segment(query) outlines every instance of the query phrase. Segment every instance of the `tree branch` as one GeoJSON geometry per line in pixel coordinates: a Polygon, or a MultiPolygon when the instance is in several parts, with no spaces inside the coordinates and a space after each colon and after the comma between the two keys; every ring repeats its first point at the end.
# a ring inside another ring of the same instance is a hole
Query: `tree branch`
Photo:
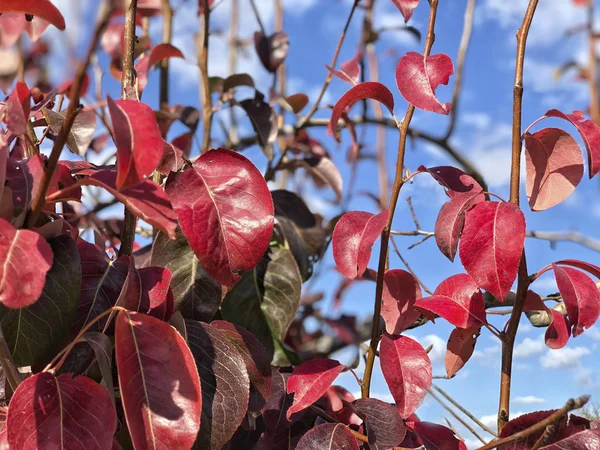
{"type": "Polygon", "coordinates": [[[203,103],[203,138],[201,151],[202,155],[208,151],[210,144],[210,138],[212,125],[213,113],[210,85],[208,70],[209,45],[210,9],[208,0],[203,0],[204,9],[201,45],[199,45],[199,53],[198,62],[201,74],[203,103]]]}

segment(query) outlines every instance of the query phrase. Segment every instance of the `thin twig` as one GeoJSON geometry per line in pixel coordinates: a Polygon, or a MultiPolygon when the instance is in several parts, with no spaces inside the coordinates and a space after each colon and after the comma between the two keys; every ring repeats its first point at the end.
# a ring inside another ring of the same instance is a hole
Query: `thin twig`
{"type": "Polygon", "coordinates": [[[430,295],[433,295],[433,291],[430,290],[416,274],[401,254],[395,241],[394,237],[390,235],[390,240],[392,244],[394,251],[406,268],[408,272],[410,272],[417,281],[422,288],[426,292],[430,295]]]}
{"type": "MultiPolygon", "coordinates": [[[[363,398],[368,398],[370,393],[370,386],[376,351],[380,337],[380,331],[379,326],[381,318],[381,308],[383,288],[383,278],[386,266],[391,227],[397,202],[401,188],[404,183],[403,177],[405,152],[409,126],[413,116],[415,108],[412,104],[409,104],[404,118],[399,126],[400,132],[396,165],[396,170],[388,212],[388,219],[385,227],[381,235],[381,240],[373,318],[372,334],[366,363],[361,392],[363,398]]],[[[430,55],[435,38],[434,30],[438,4],[438,0],[431,0],[429,21],[424,53],[424,58],[430,55]]]]}
{"type": "Polygon", "coordinates": [[[590,396],[585,395],[575,399],[569,399],[565,405],[565,406],[543,420],[519,432],[507,437],[493,441],[486,445],[477,449],[478,450],[489,450],[524,439],[552,424],[559,420],[571,411],[583,407],[589,400],[590,396]]]}
{"type": "Polygon", "coordinates": [[[432,387],[454,406],[460,410],[464,414],[468,417],[486,432],[496,437],[497,437],[497,433],[488,427],[484,424],[465,408],[457,402],[451,397],[443,390],[437,386],[433,385],[432,387]]]}
{"type": "Polygon", "coordinates": [[[597,64],[597,38],[594,34],[594,1],[589,1],[587,6],[588,22],[587,26],[588,40],[588,71],[587,75],[588,79],[588,84],[590,92],[590,114],[594,122],[598,125],[600,125],[600,102],[597,75],[598,71],[597,64]]]}
{"type": "MultiPolygon", "coordinates": [[[[529,31],[538,2],[538,0],[530,0],[522,25],[517,34],[517,50],[513,99],[512,153],[510,188],[510,201],[519,206],[520,170],[522,137],[521,139],[522,122],[523,72],[526,44],[529,31]]],[[[525,255],[523,251],[518,272],[517,291],[514,305],[502,343],[501,383],[498,416],[498,432],[500,433],[509,419],[510,407],[510,395],[513,352],[521,314],[524,306],[525,296],[530,283],[525,255]]]]}
{"type": "Polygon", "coordinates": [[[211,13],[208,0],[202,0],[204,7],[201,41],[200,40],[198,62],[201,75],[202,84],[203,110],[203,138],[201,152],[203,154],[209,150],[213,115],[213,110],[208,69],[210,22],[210,15],[211,13]]]}
{"type": "Polygon", "coordinates": [[[10,350],[7,345],[1,327],[0,329],[0,366],[2,369],[8,383],[13,392],[16,390],[22,380],[21,374],[20,374],[16,365],[12,357],[10,350]]]}
{"type": "MultiPolygon", "coordinates": [[[[137,75],[134,66],[136,38],[136,24],[137,0],[130,0],[125,17],[124,47],[123,62],[123,71],[121,80],[122,90],[121,98],[125,99],[129,98],[134,91],[137,95],[136,78],[137,75]]],[[[135,233],[137,218],[124,206],[124,219],[123,230],[121,238],[121,244],[119,248],[119,256],[126,255],[131,255],[135,238],[135,233]]]]}
{"type": "MultiPolygon", "coordinates": [[[[318,109],[321,101],[333,77],[333,73],[329,72],[328,73],[317,99],[307,114],[298,122],[297,128],[301,128],[304,127],[318,109]]],[[[343,30],[339,38],[337,46],[332,60],[331,67],[335,69],[340,51],[356,8],[360,0],[354,0],[351,10],[343,30]]]]}
{"type": "Polygon", "coordinates": [[[57,137],[56,138],[41,181],[32,204],[31,210],[28,215],[26,222],[28,228],[34,227],[41,212],[45,204],[45,197],[55,170],[59,159],[79,110],[79,102],[84,81],[91,58],[100,40],[103,31],[109,20],[114,8],[113,1],[107,0],[101,5],[95,27],[93,36],[85,57],[79,66],[69,93],[70,102],[65,117],[63,124],[57,137]]]}
{"type": "MultiPolygon", "coordinates": [[[[239,7],[239,0],[231,0],[230,13],[229,36],[229,74],[232,75],[237,72],[238,52],[238,34],[240,10],[239,7]]],[[[238,141],[239,137],[237,127],[237,120],[234,108],[229,107],[229,113],[230,121],[228,133],[228,139],[234,146],[238,141]]]]}
{"type": "Polygon", "coordinates": [[[267,35],[266,30],[262,21],[260,15],[259,11],[256,5],[254,0],[250,0],[250,3],[259,26],[262,34],[266,36],[267,35]]]}
{"type": "Polygon", "coordinates": [[[474,436],[482,443],[487,446],[487,442],[463,419],[453,410],[438,397],[433,391],[429,390],[428,394],[433,398],[445,409],[457,420],[474,436]]]}
{"type": "Polygon", "coordinates": [[[555,424],[551,424],[547,426],[542,434],[532,447],[531,450],[537,450],[543,446],[547,444],[550,437],[556,430],[556,426],[555,424]]]}
{"type": "Polygon", "coordinates": [[[455,83],[453,91],[450,115],[448,127],[445,137],[445,141],[449,139],[453,132],[456,124],[460,93],[462,88],[462,82],[464,71],[466,56],[470,41],[472,32],[474,16],[474,12],[476,0],[468,0],[464,16],[464,21],[463,30],[458,52],[455,76],[455,83]]]}

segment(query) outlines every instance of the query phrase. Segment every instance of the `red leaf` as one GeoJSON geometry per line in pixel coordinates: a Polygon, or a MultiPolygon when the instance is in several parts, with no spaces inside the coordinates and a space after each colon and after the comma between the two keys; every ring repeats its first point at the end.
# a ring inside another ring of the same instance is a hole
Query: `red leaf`
{"type": "Polygon", "coordinates": [[[25,135],[27,131],[27,123],[29,119],[30,112],[31,98],[30,91],[27,85],[23,82],[17,82],[13,90],[6,101],[6,107],[4,111],[4,121],[7,125],[9,131],[19,136],[25,135]]]}
{"type": "Polygon", "coordinates": [[[91,379],[81,376],[73,378],[71,374],[65,374],[57,377],[47,372],[41,372],[28,378],[20,384],[10,403],[6,425],[9,448],[24,450],[34,450],[52,448],[60,448],[76,450],[105,450],[111,447],[116,426],[116,413],[109,394],[105,388],[91,379]]]}
{"type": "Polygon", "coordinates": [[[596,278],[600,278],[600,267],[594,265],[583,261],[575,260],[561,260],[554,263],[560,265],[565,265],[575,267],[585,271],[596,277],[596,278]]]}
{"type": "Polygon", "coordinates": [[[410,326],[420,317],[420,313],[412,307],[417,299],[421,298],[422,295],[420,286],[412,274],[403,270],[396,269],[386,271],[384,275],[384,283],[382,296],[383,302],[381,309],[381,313],[386,325],[386,331],[390,334],[399,334],[410,326]]]}
{"type": "Polygon", "coordinates": [[[479,327],[487,323],[483,295],[471,277],[466,274],[456,274],[441,282],[434,292],[433,296],[421,299],[415,302],[415,307],[436,314],[445,319],[457,328],[469,329],[479,327]]]}
{"type": "MultiPolygon", "coordinates": [[[[141,289],[141,293],[137,310],[144,313],[164,321],[168,321],[173,313],[174,305],[174,298],[170,286],[172,275],[169,269],[161,267],[145,267],[138,270],[141,289]]],[[[131,264],[132,268],[135,265],[131,264]]]]}
{"type": "Polygon", "coordinates": [[[445,366],[448,377],[452,377],[463,367],[473,354],[476,342],[480,332],[480,328],[474,329],[469,329],[455,328],[451,333],[448,341],[445,359],[445,366]]]}
{"type": "Polygon", "coordinates": [[[163,158],[163,140],[153,111],[148,105],[134,100],[119,100],[113,101],[109,96],[107,100],[114,130],[115,142],[117,149],[117,174],[116,187],[120,190],[135,186],[140,183],[157,168],[163,158]]]}
{"type": "Polygon", "coordinates": [[[600,448],[600,430],[585,430],[572,435],[558,442],[543,447],[539,450],[595,450],[600,448]]]}
{"type": "Polygon", "coordinates": [[[53,263],[53,253],[51,247],[38,233],[28,230],[18,230],[9,222],[0,217],[0,303],[9,308],[20,308],[28,306],[36,302],[41,295],[45,284],[46,275],[53,263]]]}
{"type": "MultiPolygon", "coordinates": [[[[61,84],[57,89],[56,94],[62,94],[66,95],[66,97],[70,99],[70,93],[74,80],[74,78],[66,81],[61,84]]],[[[90,78],[87,74],[84,77],[80,94],[80,97],[84,97],[88,91],[90,78]]]]}
{"type": "Polygon", "coordinates": [[[48,0],[3,0],[2,4],[0,7],[0,13],[19,13],[36,16],[49,22],[60,30],[65,30],[65,23],[64,18],[58,9],[48,0]]]}
{"type": "Polygon", "coordinates": [[[427,172],[441,185],[445,188],[448,196],[452,199],[457,196],[465,196],[472,197],[482,192],[484,190],[481,186],[474,178],[457,168],[450,166],[440,166],[428,168],[424,166],[420,166],[417,172],[427,172]]]}
{"type": "Polygon", "coordinates": [[[80,178],[77,183],[47,197],[47,201],[63,197],[67,191],[83,186],[100,186],[116,197],[120,202],[124,203],[132,214],[169,235],[173,240],[177,224],[176,217],[167,196],[161,187],[148,178],[137,185],[123,190],[117,190],[116,185],[117,172],[108,168],[104,170],[90,171],[91,175],[80,178]]]}
{"type": "Polygon", "coordinates": [[[237,153],[226,149],[219,149],[210,151],[197,158],[191,169],[170,175],[167,181],[166,189],[178,217],[181,228],[195,254],[204,268],[215,280],[231,288],[240,278],[237,272],[251,269],[259,262],[267,249],[272,235],[274,222],[274,210],[273,203],[267,184],[259,171],[249,160],[237,153]]]}
{"type": "Polygon", "coordinates": [[[345,93],[333,108],[332,115],[329,123],[328,130],[329,135],[333,134],[336,141],[340,142],[339,135],[337,131],[337,124],[346,108],[351,106],[358,101],[365,99],[372,99],[383,103],[393,115],[394,103],[394,99],[392,94],[387,87],[380,83],[376,82],[364,82],[355,86],[345,93]]]}
{"type": "Polygon", "coordinates": [[[289,47],[289,39],[287,34],[283,32],[277,32],[268,37],[261,32],[255,32],[254,37],[255,48],[260,60],[265,68],[272,73],[276,72],[287,56],[289,47]]]}
{"type": "Polygon", "coordinates": [[[565,114],[558,110],[552,109],[546,113],[546,117],[555,117],[564,119],[572,123],[577,128],[586,147],[588,153],[589,177],[591,178],[596,174],[600,172],[600,127],[590,120],[586,119],[581,111],[575,111],[571,114],[565,114]]]}
{"type": "Polygon", "coordinates": [[[145,88],[147,84],[148,71],[155,65],[165,59],[176,57],[177,58],[184,58],[183,53],[176,47],[168,43],[162,43],[164,44],[159,44],[153,48],[150,54],[139,60],[135,67],[138,78],[138,91],[142,92],[145,88]]]}
{"type": "Polygon", "coordinates": [[[552,349],[558,349],[562,348],[566,345],[571,334],[571,327],[564,315],[553,309],[548,308],[547,310],[551,321],[545,333],[545,342],[548,347],[552,349]]]}
{"type": "Polygon", "coordinates": [[[191,448],[196,439],[200,424],[202,401],[199,377],[193,357],[183,337],[169,324],[143,314],[121,310],[117,316],[115,328],[115,341],[116,359],[122,402],[129,430],[135,450],[163,448],[191,448]]]}
{"type": "Polygon", "coordinates": [[[327,70],[333,75],[345,82],[355,86],[357,85],[360,77],[360,68],[359,61],[360,53],[357,53],[354,58],[350,60],[343,63],[342,64],[339,70],[336,70],[330,66],[326,65],[327,70]]]}
{"type": "Polygon", "coordinates": [[[474,205],[485,201],[485,196],[481,194],[467,195],[469,194],[462,194],[460,195],[455,195],[451,200],[443,205],[438,215],[434,228],[436,244],[440,250],[450,261],[454,261],[460,236],[463,230],[466,211],[474,205]]]}
{"type": "Polygon", "coordinates": [[[420,109],[447,115],[451,107],[450,103],[443,104],[439,102],[435,95],[435,91],[440,84],[447,85],[450,77],[454,72],[452,61],[447,55],[443,54],[432,55],[427,57],[415,52],[408,52],[398,63],[396,70],[396,80],[398,89],[405,100],[420,109]]]}
{"type": "Polygon", "coordinates": [[[526,155],[526,190],[531,208],[535,211],[542,211],[558,204],[565,200],[573,192],[583,176],[583,159],[577,142],[565,131],[555,128],[547,128],[532,134],[528,134],[525,139],[526,155]]]}
{"type": "Polygon", "coordinates": [[[333,254],[337,268],[344,276],[350,279],[354,279],[358,276],[362,275],[366,269],[370,259],[372,246],[380,235],[386,225],[388,218],[387,210],[375,215],[367,212],[357,211],[352,211],[343,215],[337,223],[334,230],[332,238],[333,254]]]}
{"type": "Polygon", "coordinates": [[[344,424],[325,423],[317,426],[311,429],[305,434],[301,438],[295,450],[360,450],[356,440],[344,424]]]}
{"type": "Polygon", "coordinates": [[[380,400],[367,398],[357,400],[354,404],[354,408],[364,417],[364,422],[365,433],[369,438],[369,448],[376,450],[393,450],[397,445],[403,441],[406,434],[406,427],[396,408],[393,406],[380,400]]]}
{"type": "Polygon", "coordinates": [[[170,144],[164,141],[163,154],[160,164],[156,169],[163,175],[168,176],[172,172],[176,172],[182,169],[185,165],[187,159],[182,151],[173,143],[170,144]]]}
{"type": "MultiPolygon", "coordinates": [[[[545,419],[555,412],[557,410],[549,410],[545,411],[537,411],[521,415],[509,421],[502,430],[499,437],[502,438],[514,435],[536,424],[545,419]]],[[[501,446],[502,450],[528,450],[532,448],[535,443],[544,432],[544,428],[530,435],[523,439],[517,440],[512,443],[501,446]]],[[[565,415],[555,423],[555,429],[560,429],[566,425],[566,415],[565,415]]]]}
{"type": "Polygon", "coordinates": [[[327,390],[345,367],[337,361],[329,359],[313,359],[302,364],[295,368],[288,381],[287,388],[288,393],[294,393],[293,403],[285,415],[289,421],[292,414],[304,410],[317,401],[327,390]]]}
{"type": "Polygon", "coordinates": [[[393,2],[400,11],[404,18],[406,24],[411,17],[413,12],[413,10],[419,5],[419,0],[392,0],[393,2]]]}
{"type": "Polygon", "coordinates": [[[555,264],[552,265],[555,275],[557,285],[562,297],[568,314],[569,320],[573,327],[573,336],[576,337],[584,332],[584,328],[590,328],[597,320],[600,315],[600,293],[594,281],[587,275],[577,270],[566,267],[562,267],[555,264]]]}
{"type": "Polygon", "coordinates": [[[414,423],[414,429],[418,436],[422,440],[426,450],[467,450],[465,443],[457,438],[452,430],[444,426],[429,422],[418,421],[414,423]]]}
{"type": "Polygon", "coordinates": [[[494,297],[503,302],[516,278],[525,240],[525,218],[518,206],[508,202],[482,202],[466,213],[465,225],[460,243],[460,259],[467,272],[479,286],[491,293],[494,297]]]}
{"type": "Polygon", "coordinates": [[[432,384],[432,367],[428,356],[422,346],[414,340],[405,336],[396,336],[382,335],[380,347],[380,361],[383,374],[401,416],[405,419],[411,415],[421,404],[432,384]]]}

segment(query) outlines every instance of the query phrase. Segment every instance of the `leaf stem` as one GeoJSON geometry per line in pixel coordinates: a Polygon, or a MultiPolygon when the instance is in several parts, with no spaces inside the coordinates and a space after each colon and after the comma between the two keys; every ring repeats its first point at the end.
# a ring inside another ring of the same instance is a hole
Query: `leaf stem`
{"type": "Polygon", "coordinates": [[[103,31],[107,24],[114,9],[114,1],[107,0],[101,5],[95,27],[93,36],[85,57],[78,67],[69,95],[70,101],[63,124],[55,141],[43,175],[34,199],[29,213],[26,220],[26,227],[30,228],[34,227],[41,212],[45,204],[45,197],[59,160],[60,156],[65,145],[72,127],[80,109],[79,104],[85,77],[93,54],[100,40],[103,31]]]}
{"type": "Polygon", "coordinates": [[[2,369],[8,383],[13,392],[15,391],[22,380],[21,374],[20,374],[5,340],[2,330],[0,326],[0,366],[2,369]]]}
{"type": "MultiPolygon", "coordinates": [[[[381,307],[383,288],[383,279],[386,266],[391,226],[393,221],[394,214],[400,191],[404,183],[403,174],[408,131],[415,109],[413,105],[409,104],[404,118],[399,127],[400,133],[396,166],[396,170],[388,212],[388,220],[381,236],[381,240],[374,309],[372,331],[361,391],[362,398],[368,398],[370,394],[370,386],[377,348],[380,336],[381,307]]],[[[430,54],[435,38],[435,23],[437,12],[438,0],[431,0],[429,21],[424,53],[424,59],[430,54]]]]}
{"type": "MultiPolygon", "coordinates": [[[[517,50],[513,99],[512,153],[511,177],[510,182],[510,201],[519,206],[522,135],[522,108],[523,86],[523,71],[527,37],[539,0],[530,0],[523,22],[516,36],[517,40],[517,50]]],[[[523,250],[518,272],[517,290],[513,309],[505,332],[503,336],[502,347],[501,375],[500,394],[498,416],[498,432],[500,433],[509,419],[510,405],[510,395],[513,351],[521,315],[523,310],[526,293],[530,283],[525,254],[523,250]]]]}

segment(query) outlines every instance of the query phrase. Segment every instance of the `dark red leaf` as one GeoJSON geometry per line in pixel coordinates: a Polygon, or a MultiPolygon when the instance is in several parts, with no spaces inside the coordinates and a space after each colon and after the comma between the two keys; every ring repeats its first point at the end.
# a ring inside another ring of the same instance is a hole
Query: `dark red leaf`
{"type": "Polygon", "coordinates": [[[552,349],[558,349],[562,348],[566,345],[571,334],[571,327],[564,315],[557,311],[549,308],[547,311],[550,317],[550,323],[545,333],[545,342],[548,347],[552,349]]]}
{"type": "Polygon", "coordinates": [[[351,106],[358,101],[365,99],[372,99],[383,103],[393,115],[394,103],[394,99],[392,94],[387,87],[380,83],[376,82],[364,82],[355,86],[345,93],[337,103],[333,109],[331,118],[329,123],[328,130],[329,135],[333,134],[336,140],[340,143],[339,134],[337,131],[337,124],[346,108],[351,106]]]}
{"type": "Polygon", "coordinates": [[[433,296],[421,299],[416,301],[414,307],[436,314],[445,319],[457,328],[470,329],[480,327],[487,322],[483,295],[471,277],[466,274],[456,274],[441,282],[434,292],[433,296]]]}
{"type": "Polygon", "coordinates": [[[342,197],[343,179],[338,169],[332,160],[325,156],[314,156],[316,157],[307,158],[302,160],[298,160],[298,163],[306,169],[318,186],[329,185],[336,195],[336,203],[340,202],[342,197]]]}
{"type": "Polygon", "coordinates": [[[308,431],[300,440],[295,450],[360,450],[356,440],[343,424],[326,423],[317,426],[308,431]]]}
{"type": "Polygon", "coordinates": [[[584,168],[582,154],[576,141],[565,131],[555,128],[547,128],[532,134],[527,134],[525,138],[526,158],[526,190],[531,208],[535,211],[542,211],[558,204],[565,200],[575,189],[582,177],[584,168]]]}
{"type": "Polygon", "coordinates": [[[145,267],[138,270],[141,289],[141,293],[138,308],[137,310],[144,313],[164,321],[168,321],[173,313],[174,305],[174,299],[170,286],[172,275],[169,269],[161,267],[145,267]]]}
{"type": "Polygon", "coordinates": [[[463,230],[466,211],[473,206],[484,201],[486,197],[482,194],[476,194],[472,195],[464,194],[453,196],[451,200],[443,205],[438,215],[434,228],[436,244],[440,250],[450,261],[454,261],[460,236],[463,230]]]}
{"type": "Polygon", "coordinates": [[[543,447],[539,450],[595,450],[600,448],[600,430],[585,430],[572,435],[558,442],[543,447]]]}
{"type": "Polygon", "coordinates": [[[384,283],[382,297],[383,303],[381,309],[381,313],[386,325],[386,331],[390,334],[399,334],[415,322],[420,316],[420,312],[413,308],[415,301],[421,298],[422,294],[419,284],[412,274],[403,270],[397,269],[386,271],[384,275],[384,283]]]}
{"type": "Polygon", "coordinates": [[[244,361],[251,385],[252,389],[250,399],[250,410],[256,412],[260,411],[269,397],[271,389],[271,372],[270,359],[265,348],[251,333],[241,326],[220,320],[211,321],[211,326],[217,328],[236,348],[244,361]]]}
{"type": "Polygon", "coordinates": [[[48,372],[41,372],[28,378],[19,385],[10,403],[6,425],[8,442],[11,448],[23,450],[33,450],[55,448],[79,450],[105,450],[111,447],[116,426],[116,413],[108,392],[105,388],[91,379],[83,376],[73,378],[71,374],[56,377],[48,372]]]}
{"type": "Polygon", "coordinates": [[[472,197],[482,192],[484,190],[481,186],[474,178],[457,168],[450,166],[438,166],[428,168],[424,166],[420,166],[417,172],[427,172],[442,186],[446,189],[447,195],[451,198],[458,196],[464,196],[472,197]]]}
{"type": "Polygon", "coordinates": [[[484,202],[478,204],[466,213],[465,225],[459,246],[461,263],[478,286],[488,291],[499,301],[503,302],[516,278],[525,240],[525,218],[520,209],[515,204],[507,202],[484,202]]]}
{"type": "Polygon", "coordinates": [[[244,361],[234,345],[216,328],[200,322],[185,320],[189,345],[194,357],[200,376],[202,388],[202,419],[201,428],[194,449],[203,450],[221,449],[232,437],[244,418],[248,407],[250,384],[244,361]]]}
{"type": "Polygon", "coordinates": [[[147,84],[148,71],[155,65],[165,59],[176,57],[177,58],[184,58],[183,53],[176,47],[168,43],[162,43],[154,47],[150,53],[150,54],[139,60],[135,67],[138,78],[138,89],[141,93],[145,88],[147,84]]]}
{"type": "Polygon", "coordinates": [[[20,13],[28,15],[36,16],[50,23],[60,30],[65,30],[65,23],[64,18],[58,9],[48,0],[3,0],[2,4],[0,7],[0,13],[20,13]]]}
{"type": "Polygon", "coordinates": [[[330,66],[326,65],[327,70],[333,75],[345,82],[355,86],[358,84],[360,76],[360,67],[359,62],[360,52],[353,58],[341,64],[340,70],[336,70],[330,66]]]}
{"type": "Polygon", "coordinates": [[[567,114],[555,109],[551,109],[546,114],[547,117],[555,117],[564,119],[572,123],[577,128],[586,147],[588,153],[589,177],[591,178],[596,174],[600,172],[600,128],[592,120],[586,119],[581,111],[575,111],[571,114],[567,114]]]}
{"type": "Polygon", "coordinates": [[[191,448],[195,441],[199,430],[202,404],[199,375],[191,352],[182,336],[169,324],[143,314],[121,310],[117,316],[115,328],[115,347],[121,398],[130,434],[135,450],[163,448],[191,448]]]}
{"type": "Polygon", "coordinates": [[[357,400],[354,404],[356,411],[363,417],[364,421],[365,434],[369,439],[369,448],[372,450],[391,450],[404,440],[406,433],[406,427],[396,408],[389,404],[377,399],[366,398],[357,400]]]}
{"type": "Polygon", "coordinates": [[[241,278],[237,272],[251,269],[259,262],[267,249],[272,235],[274,222],[274,209],[272,199],[266,183],[260,172],[249,160],[237,153],[226,149],[217,149],[205,153],[196,160],[191,169],[172,174],[168,179],[166,189],[178,217],[180,226],[190,245],[201,264],[214,279],[224,285],[231,287],[241,278]]]}
{"type": "Polygon", "coordinates": [[[28,230],[18,230],[9,222],[0,217],[0,303],[9,308],[20,308],[28,306],[36,302],[41,295],[45,284],[46,276],[53,263],[53,252],[49,244],[38,233],[28,230]]]}
{"type": "Polygon", "coordinates": [[[304,410],[317,401],[327,390],[345,367],[335,360],[327,359],[313,359],[302,364],[295,368],[289,379],[287,386],[287,393],[294,393],[294,398],[292,406],[288,409],[286,416],[289,421],[291,414],[304,410]]]}
{"type": "Polygon", "coordinates": [[[354,211],[344,214],[337,223],[334,230],[332,238],[333,253],[337,268],[344,276],[350,279],[354,279],[363,274],[366,269],[370,259],[372,246],[380,235],[386,225],[388,218],[387,210],[376,215],[366,212],[358,211],[354,211]]]}
{"type": "Polygon", "coordinates": [[[272,367],[272,375],[271,394],[265,406],[262,410],[263,417],[265,424],[267,430],[274,432],[280,430],[287,430],[292,423],[286,419],[287,411],[292,404],[293,400],[292,395],[287,393],[286,384],[286,379],[283,374],[279,372],[276,368],[272,367]]]}
{"type": "Polygon", "coordinates": [[[432,384],[432,367],[428,356],[422,346],[414,340],[405,336],[395,336],[383,335],[380,344],[380,357],[381,369],[400,414],[405,419],[415,412],[424,399],[432,384]]]}
{"type": "Polygon", "coordinates": [[[421,54],[414,52],[408,52],[405,56],[400,59],[396,68],[396,80],[398,89],[405,100],[420,109],[447,115],[451,108],[451,103],[441,104],[435,95],[435,91],[440,84],[446,85],[454,71],[452,60],[446,54],[438,54],[425,57],[421,54]]]}
{"type": "MultiPolygon", "coordinates": [[[[27,132],[27,123],[29,119],[31,99],[30,91],[27,85],[23,82],[17,82],[13,90],[6,101],[6,106],[3,119],[9,130],[16,135],[21,136],[27,132]]],[[[0,12],[4,8],[0,6],[0,12]]]]}
{"type": "Polygon", "coordinates": [[[116,187],[120,190],[135,186],[141,182],[157,168],[163,158],[163,140],[153,111],[148,105],[134,100],[112,100],[109,96],[107,100],[114,131],[115,142],[117,149],[117,174],[116,187]]]}
{"type": "Polygon", "coordinates": [[[244,109],[257,135],[257,141],[263,150],[268,159],[272,161],[273,155],[272,144],[277,136],[277,121],[275,113],[273,109],[265,99],[263,94],[256,90],[253,98],[244,99],[238,103],[240,107],[244,109]]]}
{"type": "Polygon", "coordinates": [[[590,328],[597,320],[600,315],[600,293],[594,281],[586,274],[577,270],[567,267],[561,267],[556,264],[552,265],[555,275],[557,285],[562,297],[568,314],[569,320],[573,327],[572,333],[574,338],[582,334],[585,328],[590,328]]]}
{"type": "Polygon", "coordinates": [[[402,14],[406,23],[411,18],[414,9],[418,6],[420,0],[392,0],[394,4],[395,4],[402,14]]]}
{"type": "Polygon", "coordinates": [[[148,178],[137,185],[123,190],[118,190],[116,186],[117,173],[109,168],[104,170],[92,171],[91,175],[82,177],[73,185],[47,197],[47,202],[64,195],[73,189],[83,186],[93,185],[102,187],[117,198],[120,202],[124,203],[132,214],[174,238],[177,224],[176,217],[167,196],[161,187],[148,178]]]}
{"type": "Polygon", "coordinates": [[[419,421],[414,423],[414,429],[420,439],[422,440],[426,450],[467,450],[465,443],[457,438],[452,430],[444,426],[429,422],[419,421]]]}
{"type": "MultiPolygon", "coordinates": [[[[547,411],[537,411],[521,415],[509,421],[502,430],[499,436],[501,438],[511,436],[528,428],[536,424],[545,419],[557,410],[549,410],[547,411]]],[[[517,440],[512,443],[499,447],[501,450],[528,450],[532,448],[535,443],[544,432],[544,427],[538,431],[526,437],[525,439],[517,440]]],[[[566,415],[553,424],[556,431],[566,425],[566,415]]]]}
{"type": "Polygon", "coordinates": [[[480,328],[470,329],[455,328],[451,333],[448,341],[445,359],[445,366],[448,377],[452,377],[463,367],[473,354],[476,342],[480,332],[480,328]]]}
{"type": "Polygon", "coordinates": [[[287,34],[283,32],[277,32],[268,37],[260,32],[255,32],[254,37],[255,49],[263,65],[269,72],[274,73],[283,62],[287,56],[289,47],[289,39],[287,34]]]}

